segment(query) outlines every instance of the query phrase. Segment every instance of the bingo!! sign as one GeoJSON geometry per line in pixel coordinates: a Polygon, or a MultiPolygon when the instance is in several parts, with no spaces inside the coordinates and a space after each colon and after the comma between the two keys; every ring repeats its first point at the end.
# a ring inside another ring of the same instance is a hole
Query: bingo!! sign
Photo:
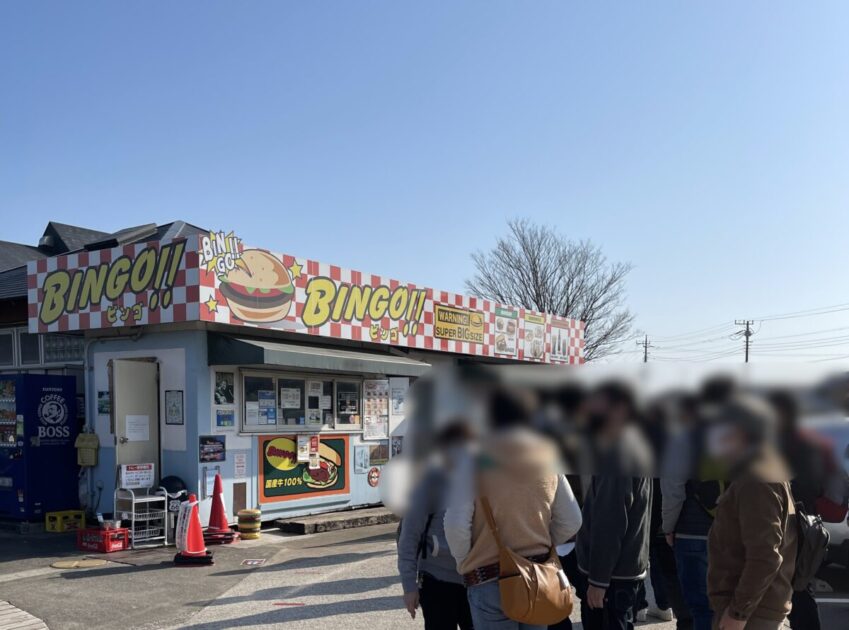
{"type": "Polygon", "coordinates": [[[32,332],[66,331],[187,321],[201,321],[236,326],[261,327],[318,336],[477,356],[494,356],[541,363],[581,364],[585,333],[582,322],[501,304],[480,298],[451,293],[299,257],[246,246],[233,232],[212,232],[194,239],[129,245],[113,249],[78,253],[33,262],[28,265],[29,327],[32,332]]]}

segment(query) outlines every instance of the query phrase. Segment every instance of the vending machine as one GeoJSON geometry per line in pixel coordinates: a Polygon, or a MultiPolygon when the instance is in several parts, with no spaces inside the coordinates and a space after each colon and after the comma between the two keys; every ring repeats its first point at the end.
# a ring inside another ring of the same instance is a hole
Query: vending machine
{"type": "Polygon", "coordinates": [[[40,520],[46,512],[78,508],[78,472],[74,442],[79,430],[76,415],[76,399],[75,376],[22,374],[18,375],[0,375],[0,518],[26,520],[40,520]]]}

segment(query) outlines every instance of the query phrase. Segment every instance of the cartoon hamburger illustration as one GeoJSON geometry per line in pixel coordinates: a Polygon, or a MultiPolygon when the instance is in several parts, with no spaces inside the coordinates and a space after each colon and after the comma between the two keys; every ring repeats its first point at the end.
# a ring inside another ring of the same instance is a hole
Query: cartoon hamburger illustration
{"type": "Polygon", "coordinates": [[[328,488],[334,485],[338,479],[338,466],[342,463],[339,454],[324,443],[320,443],[318,451],[318,468],[311,468],[305,465],[302,477],[307,486],[314,489],[328,488]]]}
{"type": "Polygon", "coordinates": [[[265,323],[279,321],[288,315],[294,296],[294,289],[288,271],[281,261],[266,251],[254,249],[242,251],[241,261],[245,264],[230,271],[221,278],[220,290],[227,300],[231,312],[240,319],[247,322],[265,323]]]}

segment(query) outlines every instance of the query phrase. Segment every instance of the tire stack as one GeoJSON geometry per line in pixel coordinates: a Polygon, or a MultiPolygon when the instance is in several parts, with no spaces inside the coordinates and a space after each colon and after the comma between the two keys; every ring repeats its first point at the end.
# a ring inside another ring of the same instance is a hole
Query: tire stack
{"type": "Polygon", "coordinates": [[[244,540],[252,540],[260,538],[261,519],[261,510],[257,509],[242,509],[237,512],[238,527],[240,538],[244,540]]]}

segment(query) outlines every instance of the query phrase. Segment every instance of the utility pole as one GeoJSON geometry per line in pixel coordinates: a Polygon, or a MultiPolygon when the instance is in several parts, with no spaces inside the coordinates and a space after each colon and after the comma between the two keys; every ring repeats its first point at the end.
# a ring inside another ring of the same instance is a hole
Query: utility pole
{"type": "Polygon", "coordinates": [[[648,351],[652,346],[649,341],[646,334],[643,341],[637,341],[637,346],[643,346],[643,362],[646,363],[648,362],[648,351]]]}
{"type": "Polygon", "coordinates": [[[745,354],[744,362],[749,363],[749,357],[750,339],[753,334],[751,327],[754,322],[753,320],[735,320],[735,325],[740,326],[745,326],[745,329],[738,332],[737,334],[743,336],[744,340],[745,354]]]}

